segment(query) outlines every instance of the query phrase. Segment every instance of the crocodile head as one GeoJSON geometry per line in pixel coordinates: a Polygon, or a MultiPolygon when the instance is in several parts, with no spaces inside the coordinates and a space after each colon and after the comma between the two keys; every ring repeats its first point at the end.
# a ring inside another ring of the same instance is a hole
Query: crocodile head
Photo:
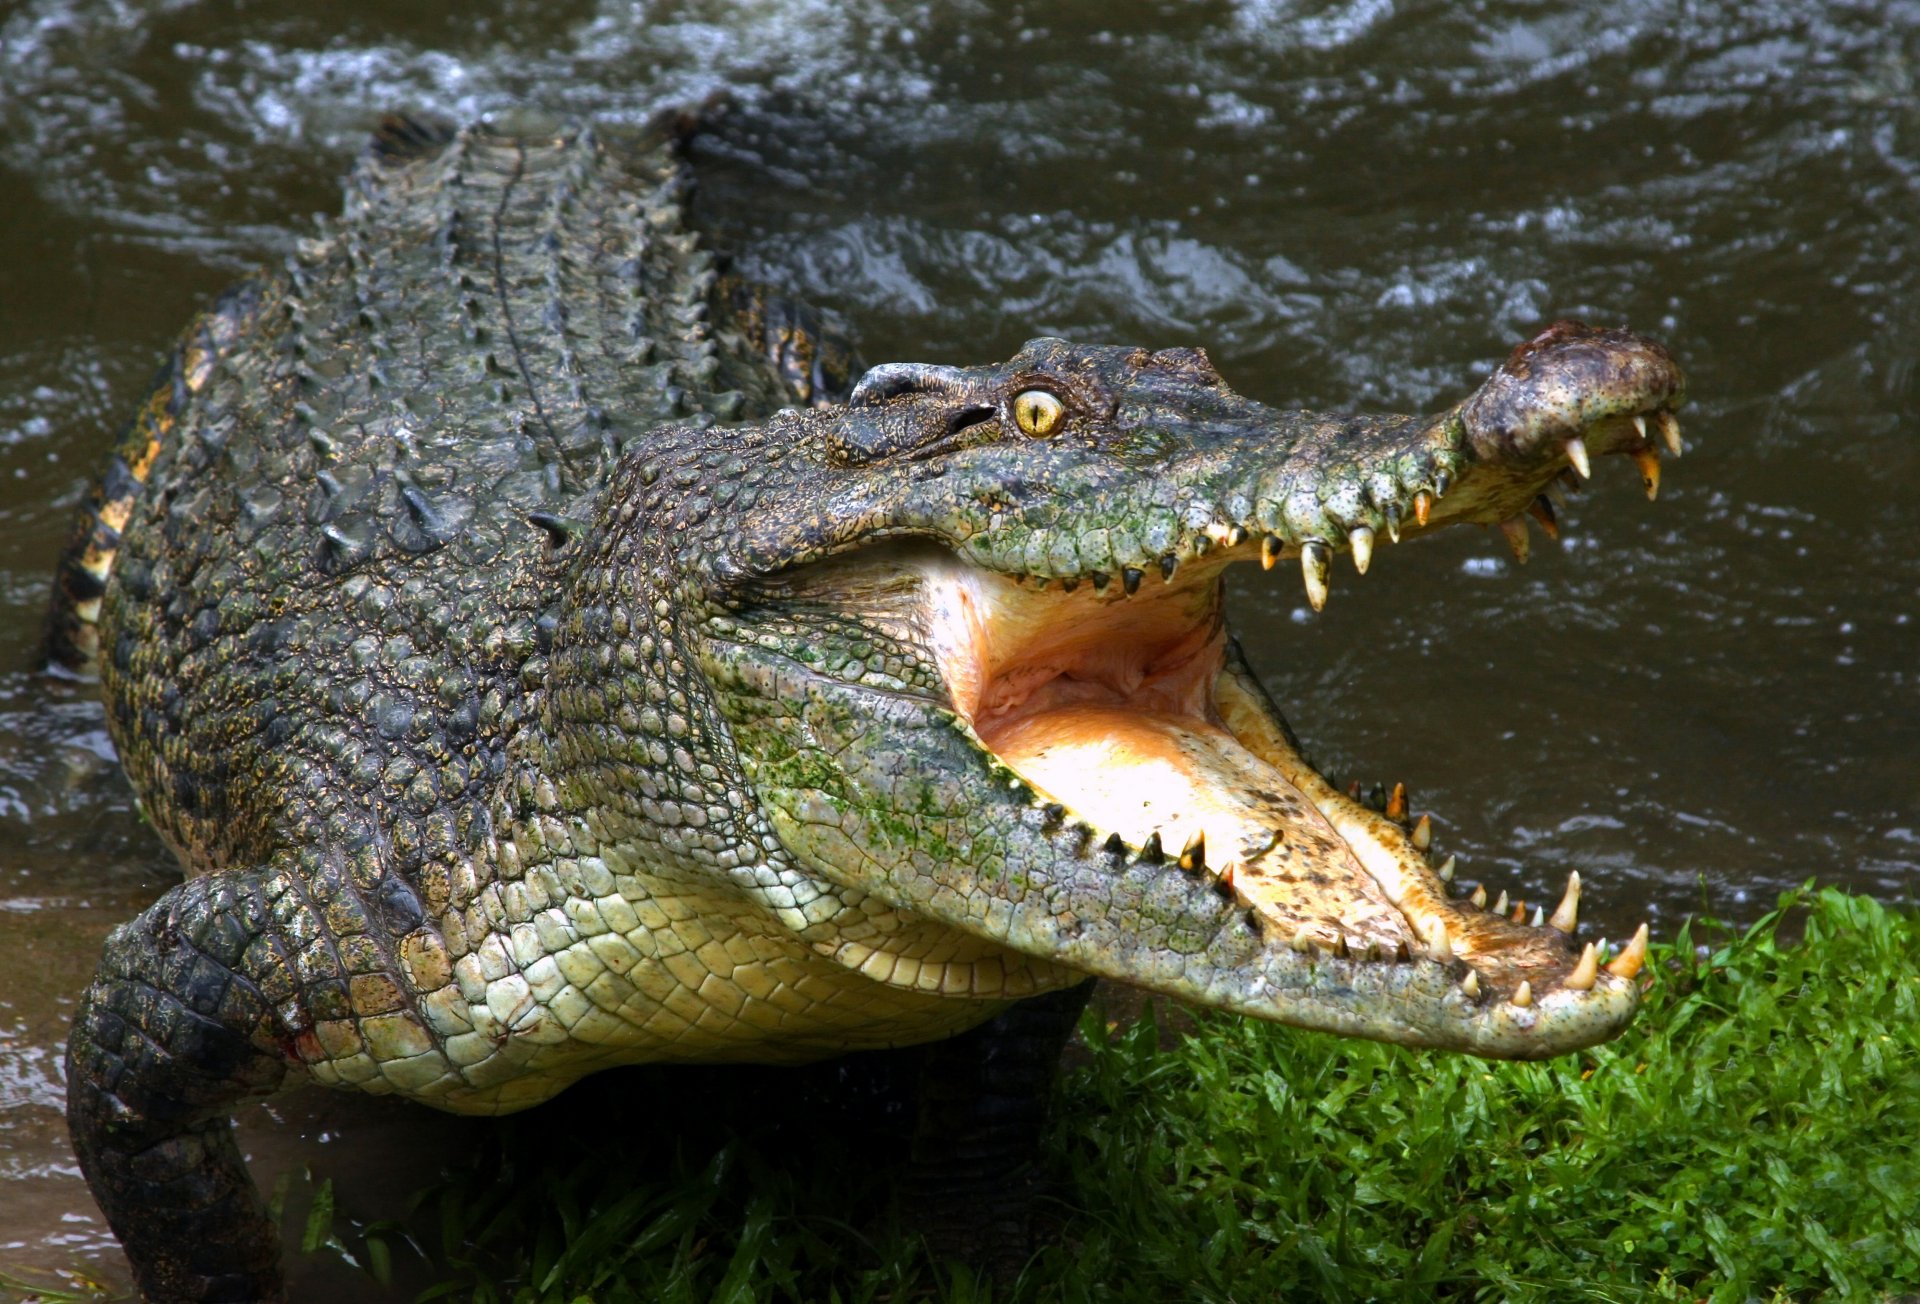
{"type": "Polygon", "coordinates": [[[1520,541],[1529,511],[1551,526],[1548,486],[1607,452],[1634,456],[1653,485],[1685,381],[1665,348],[1625,332],[1560,323],[1518,349],[1473,395],[1436,416],[1334,416],[1276,410],[1235,394],[1198,349],[1143,350],[1035,340],[1002,366],[888,365],[869,371],[845,406],[779,414],[760,426],[712,433],[676,468],[640,467],[626,491],[666,505],[682,622],[783,868],[763,875],[768,908],[819,951],[889,983],[966,995],[1019,995],[1020,956],[1293,1025],[1498,1057],[1546,1057],[1608,1038],[1633,1015],[1646,929],[1611,962],[1574,940],[1578,879],[1551,920],[1457,895],[1400,803],[1356,801],[1317,773],[1234,645],[1222,577],[1234,563],[1296,566],[1317,609],[1338,552],[1364,573],[1375,546],[1462,521],[1499,525],[1520,541]]]}

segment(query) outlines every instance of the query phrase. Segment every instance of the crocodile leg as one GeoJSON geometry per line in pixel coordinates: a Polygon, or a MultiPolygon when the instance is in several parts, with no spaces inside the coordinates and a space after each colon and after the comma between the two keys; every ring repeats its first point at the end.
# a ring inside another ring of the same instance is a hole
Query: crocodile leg
{"type": "MultiPolygon", "coordinates": [[[[228,870],[181,884],[109,938],[95,980],[83,998],[67,1049],[68,1117],[80,1164],[113,1230],[128,1251],[142,1297],[153,1300],[269,1300],[281,1297],[277,1232],[242,1161],[228,1116],[237,1103],[276,1092],[287,1077],[286,1059],[273,1048],[277,1022],[260,963],[271,951],[259,875],[228,870]]],[[[279,984],[289,982],[283,956],[279,984]]]]}
{"type": "Polygon", "coordinates": [[[1025,1263],[1032,1249],[1029,1221],[1035,1186],[1033,1163],[1061,1051],[1089,997],[1092,981],[1018,1002],[989,1021],[957,1037],[928,1046],[921,1067],[918,1120],[903,1194],[907,1216],[937,1256],[964,1261],[1010,1279],[1025,1263]]]}

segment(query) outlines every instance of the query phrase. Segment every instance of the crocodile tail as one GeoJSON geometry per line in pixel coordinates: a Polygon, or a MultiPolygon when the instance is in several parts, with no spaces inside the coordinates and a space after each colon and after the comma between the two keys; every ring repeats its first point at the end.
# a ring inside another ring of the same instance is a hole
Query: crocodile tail
{"type": "Polygon", "coordinates": [[[161,452],[165,449],[189,400],[205,387],[220,355],[231,345],[258,304],[257,287],[249,283],[233,288],[189,327],[163,361],[139,410],[122,429],[105,469],[77,510],[74,527],[56,568],[48,627],[47,652],[50,663],[79,675],[92,676],[98,669],[100,611],[122,536],[161,452]]]}

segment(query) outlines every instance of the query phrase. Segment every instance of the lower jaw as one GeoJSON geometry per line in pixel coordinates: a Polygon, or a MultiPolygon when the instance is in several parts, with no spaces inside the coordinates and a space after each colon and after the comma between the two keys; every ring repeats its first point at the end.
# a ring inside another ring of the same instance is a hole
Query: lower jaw
{"type": "Polygon", "coordinates": [[[1220,891],[1251,912],[1263,931],[1327,952],[1371,951],[1384,957],[1429,949],[1435,927],[1449,933],[1453,953],[1470,956],[1474,948],[1462,930],[1446,928],[1457,911],[1400,826],[1338,793],[1294,752],[1252,680],[1229,664],[1218,671],[1205,715],[1178,714],[1106,702],[1071,703],[994,724],[985,739],[998,756],[1043,796],[1058,802],[1092,827],[1137,847],[1158,846],[1191,870],[1209,872],[1220,891]]]}

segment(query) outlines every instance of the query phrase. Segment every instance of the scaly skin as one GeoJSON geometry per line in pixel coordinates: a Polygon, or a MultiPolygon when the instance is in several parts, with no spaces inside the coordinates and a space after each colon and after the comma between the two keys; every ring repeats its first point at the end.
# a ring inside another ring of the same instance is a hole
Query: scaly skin
{"type": "MultiPolygon", "coordinates": [[[[465,1113],[524,1108],[601,1066],[649,1060],[787,1062],[951,1036],[1097,973],[1260,1017],[1415,1044],[1530,1058],[1594,1043],[1632,1016],[1636,951],[1602,970],[1558,929],[1506,921],[1453,898],[1400,823],[1332,792],[1306,763],[1223,631],[1220,574],[1230,561],[1297,557],[1317,603],[1331,553],[1454,521],[1509,521],[1582,449],[1650,456],[1642,425],[1680,403],[1683,379],[1662,348],[1633,336],[1563,324],[1520,350],[1475,397],[1436,417],[1335,417],[1277,411],[1234,395],[1198,350],[1135,351],[1039,340],[999,367],[878,367],[841,403],[850,356],[801,310],[724,282],[681,224],[678,163],[571,128],[446,134],[399,123],[353,177],[345,217],[276,276],[231,295],[187,335],[83,517],[55,605],[55,647],[77,662],[95,649],[115,740],[147,810],[190,876],[111,938],[70,1040],[70,1114],[79,1158],[149,1298],[252,1299],[278,1295],[273,1235],[229,1136],[235,1103],[309,1082],[404,1096],[465,1113]],[[1150,829],[1105,814],[1132,747],[1165,756],[1193,801],[1150,829]],[[1104,757],[1089,780],[1057,758],[1084,746],[1104,757]]],[[[938,1208],[1005,1185],[1030,1140],[1039,1075],[1026,1049],[946,1146],[927,1142],[938,1208]]],[[[1065,994],[1001,1024],[1020,1045],[1056,1044],[1078,1004],[1065,994]]]]}

